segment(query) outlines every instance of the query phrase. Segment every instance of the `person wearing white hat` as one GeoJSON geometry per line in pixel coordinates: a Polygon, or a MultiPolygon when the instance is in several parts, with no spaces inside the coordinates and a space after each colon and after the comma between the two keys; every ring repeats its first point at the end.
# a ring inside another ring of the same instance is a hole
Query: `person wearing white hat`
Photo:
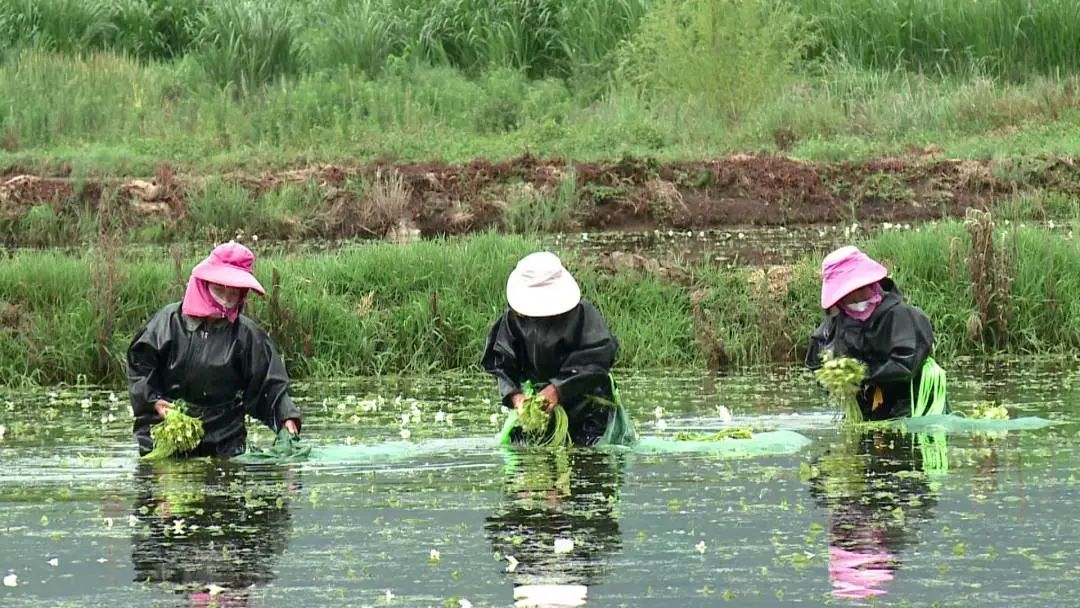
{"type": "Polygon", "coordinates": [[[482,367],[496,378],[503,405],[509,408],[519,409],[524,401],[523,386],[527,381],[542,389],[538,392],[545,400],[548,409],[561,404],[568,416],[571,441],[577,445],[592,445],[601,439],[615,411],[588,398],[593,395],[609,402],[615,402],[610,373],[618,348],[617,338],[611,333],[604,318],[594,305],[581,298],[580,287],[555,254],[538,251],[523,258],[509,276],[506,288],[508,308],[490,330],[482,360],[482,367]]]}

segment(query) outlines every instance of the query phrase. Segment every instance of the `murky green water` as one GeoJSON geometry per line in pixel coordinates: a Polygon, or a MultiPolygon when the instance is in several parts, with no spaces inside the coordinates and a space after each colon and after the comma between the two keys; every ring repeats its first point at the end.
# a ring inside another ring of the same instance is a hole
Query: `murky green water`
{"type": "Polygon", "coordinates": [[[786,367],[721,378],[663,374],[624,376],[622,384],[643,433],[717,429],[720,404],[732,409],[737,423],[797,430],[815,441],[801,454],[734,460],[710,456],[524,452],[511,459],[487,443],[496,428],[486,380],[455,377],[299,386],[296,393],[307,413],[306,439],[320,446],[381,444],[379,458],[340,458],[289,466],[248,466],[195,462],[153,467],[136,463],[126,401],[100,391],[69,389],[52,394],[8,394],[1,397],[0,560],[0,606],[511,606],[517,587],[546,584],[585,586],[588,606],[841,605],[1072,606],[1080,576],[1080,365],[1074,360],[1027,361],[954,369],[951,391],[957,410],[980,399],[1000,399],[1018,415],[1039,415],[1063,422],[1051,428],[999,436],[844,435],[802,372],[786,367]]]}

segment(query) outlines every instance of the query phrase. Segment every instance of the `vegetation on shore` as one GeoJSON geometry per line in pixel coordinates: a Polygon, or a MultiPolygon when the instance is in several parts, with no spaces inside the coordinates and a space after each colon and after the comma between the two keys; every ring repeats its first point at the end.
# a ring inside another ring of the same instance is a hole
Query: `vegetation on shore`
{"type": "MultiPolygon", "coordinates": [[[[518,259],[539,246],[530,238],[491,234],[403,245],[377,244],[320,254],[262,256],[256,272],[271,292],[266,299],[253,298],[249,312],[272,334],[295,377],[415,373],[475,367],[491,322],[502,312],[505,278],[518,259]]],[[[973,218],[967,223],[949,222],[906,231],[890,231],[861,244],[889,267],[903,292],[935,321],[938,359],[945,364],[955,355],[1005,351],[1017,353],[1068,352],[1080,348],[1080,304],[1070,294],[1080,293],[1080,247],[1076,238],[1035,228],[993,227],[991,218],[973,218]]],[[[606,270],[570,248],[560,252],[583,286],[584,294],[601,309],[622,341],[618,365],[633,368],[676,367],[701,369],[800,359],[810,331],[819,320],[817,254],[791,267],[730,269],[712,265],[690,265],[653,271],[638,269],[606,270]]],[[[116,383],[123,379],[123,358],[130,336],[163,304],[180,299],[189,270],[198,258],[189,254],[172,260],[162,251],[122,252],[112,244],[75,257],[52,251],[18,251],[0,262],[0,375],[8,384],[72,382],[82,377],[116,383]]]]}
{"type": "Polygon", "coordinates": [[[14,0],[0,5],[0,167],[17,164],[38,172],[67,166],[77,174],[151,175],[164,158],[183,169],[208,172],[286,167],[301,163],[381,159],[467,161],[478,157],[508,158],[527,153],[585,160],[651,156],[664,159],[709,158],[737,152],[778,152],[816,161],[912,153],[932,147],[951,157],[998,157],[1080,153],[1080,100],[1077,90],[1080,55],[1080,10],[1073,1],[915,0],[903,3],[829,0],[518,0],[392,0],[287,2],[283,0],[14,0]]]}

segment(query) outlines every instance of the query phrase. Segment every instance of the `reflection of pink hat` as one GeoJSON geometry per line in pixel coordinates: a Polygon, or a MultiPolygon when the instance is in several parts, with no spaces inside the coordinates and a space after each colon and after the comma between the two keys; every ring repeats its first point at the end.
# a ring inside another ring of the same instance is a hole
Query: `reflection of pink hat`
{"type": "Polygon", "coordinates": [[[509,306],[516,312],[527,317],[549,317],[559,315],[572,310],[580,301],[580,288],[555,254],[548,252],[538,252],[529,255],[522,259],[508,278],[506,290],[506,295],[509,306]]]}
{"type": "Polygon", "coordinates": [[[241,244],[234,241],[230,241],[215,248],[208,257],[197,265],[192,272],[192,277],[211,283],[237,288],[251,289],[265,296],[265,290],[253,274],[254,260],[254,254],[247,248],[241,244]]]}
{"type": "Polygon", "coordinates": [[[822,262],[821,274],[822,280],[821,302],[822,308],[829,309],[847,295],[856,290],[884,279],[888,273],[886,268],[853,246],[846,246],[831,252],[822,262]]]}
{"type": "Polygon", "coordinates": [[[833,589],[832,593],[835,597],[856,599],[887,594],[883,586],[895,578],[894,564],[895,556],[887,551],[870,549],[867,553],[852,551],[830,545],[830,555],[829,574],[832,581],[833,589]]]}

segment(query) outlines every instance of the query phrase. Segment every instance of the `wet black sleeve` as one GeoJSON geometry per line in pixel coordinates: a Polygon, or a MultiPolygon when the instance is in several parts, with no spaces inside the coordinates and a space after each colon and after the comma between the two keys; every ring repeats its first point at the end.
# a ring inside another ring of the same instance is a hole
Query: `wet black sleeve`
{"type": "Polygon", "coordinates": [[[878,384],[909,381],[919,373],[932,348],[932,330],[929,321],[921,311],[908,306],[897,306],[875,337],[875,351],[881,355],[869,367],[865,383],[870,384],[878,384]]]}
{"type": "Polygon", "coordinates": [[[170,327],[171,307],[167,307],[154,315],[147,324],[136,335],[129,346],[127,353],[127,371],[131,403],[136,418],[149,417],[157,417],[153,405],[158,400],[164,398],[161,373],[167,361],[168,350],[171,344],[170,327]]]}
{"type": "Polygon", "coordinates": [[[259,420],[276,432],[282,427],[282,422],[288,419],[302,420],[301,413],[292,400],[288,392],[289,380],[285,366],[268,335],[258,327],[250,327],[248,338],[248,385],[244,393],[243,401],[249,415],[259,420]]]}
{"type": "Polygon", "coordinates": [[[512,395],[521,392],[520,380],[522,376],[521,368],[517,359],[515,339],[509,325],[509,312],[506,312],[492,327],[487,338],[481,362],[482,368],[497,379],[498,388],[503,405],[507,407],[511,407],[510,399],[512,395]]]}
{"type": "Polygon", "coordinates": [[[550,381],[556,388],[561,402],[572,403],[599,387],[610,383],[609,375],[618,349],[618,341],[610,331],[605,320],[598,310],[590,303],[582,301],[582,320],[578,328],[577,347],[566,356],[558,375],[550,381]]]}
{"type": "Polygon", "coordinates": [[[834,321],[831,317],[826,316],[816,329],[811,334],[809,345],[805,360],[805,366],[811,370],[818,370],[822,365],[822,355],[828,348],[832,341],[834,321]]]}

